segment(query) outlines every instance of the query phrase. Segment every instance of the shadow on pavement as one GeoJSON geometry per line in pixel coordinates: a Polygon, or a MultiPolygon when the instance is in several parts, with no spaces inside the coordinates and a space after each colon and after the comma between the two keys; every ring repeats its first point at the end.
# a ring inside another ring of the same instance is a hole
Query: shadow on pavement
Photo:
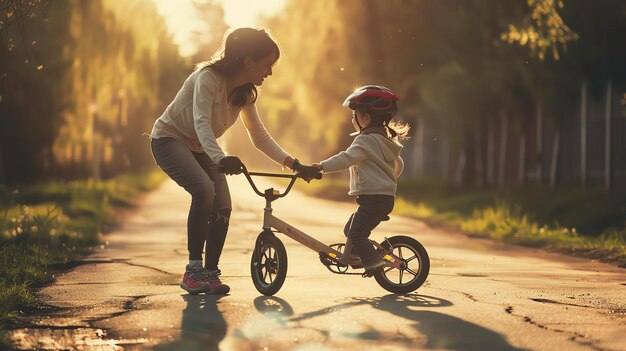
{"type": "MultiPolygon", "coordinates": [[[[255,307],[259,312],[281,318],[286,322],[297,322],[327,314],[331,314],[354,306],[369,305],[376,309],[385,311],[396,316],[406,319],[419,333],[425,336],[426,342],[421,347],[427,349],[444,349],[469,351],[482,350],[523,351],[511,345],[502,335],[480,326],[446,314],[430,311],[431,308],[452,306],[450,301],[432,296],[413,294],[401,295],[391,294],[378,298],[353,298],[348,302],[326,307],[322,309],[297,315],[293,315],[293,309],[286,300],[276,297],[260,296],[254,300],[255,307]]],[[[412,343],[412,339],[374,330],[365,333],[353,336],[357,338],[372,341],[380,341],[412,343]]]]}
{"type": "Polygon", "coordinates": [[[219,300],[226,295],[219,295],[200,294],[196,295],[182,295],[186,305],[182,312],[181,331],[180,338],[170,343],[157,346],[154,350],[219,350],[218,344],[225,338],[227,331],[227,324],[218,308],[219,300]]]}
{"type": "Polygon", "coordinates": [[[397,295],[391,294],[379,298],[377,308],[406,319],[414,323],[413,327],[428,338],[423,348],[432,349],[443,349],[471,351],[476,350],[493,350],[512,351],[523,350],[513,346],[500,334],[480,326],[449,315],[427,310],[415,310],[414,307],[424,307],[420,295],[397,295]]]}

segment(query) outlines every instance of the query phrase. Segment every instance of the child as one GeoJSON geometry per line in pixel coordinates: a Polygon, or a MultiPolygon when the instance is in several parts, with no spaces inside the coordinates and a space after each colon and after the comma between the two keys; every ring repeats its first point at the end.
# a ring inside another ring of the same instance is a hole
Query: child
{"type": "Polygon", "coordinates": [[[343,106],[353,110],[352,123],[356,131],[354,141],[348,149],[319,163],[313,164],[319,171],[334,172],[350,168],[350,188],[349,195],[355,195],[359,206],[356,212],[352,214],[345,227],[344,232],[349,237],[356,252],[360,258],[367,274],[371,274],[382,268],[385,263],[368,239],[372,230],[382,221],[389,219],[388,214],[393,210],[397,183],[396,179],[403,170],[404,164],[400,156],[401,145],[398,141],[398,137],[405,137],[409,127],[390,121],[397,111],[396,102],[398,98],[394,92],[382,86],[368,85],[356,89],[344,102],[343,106]]]}

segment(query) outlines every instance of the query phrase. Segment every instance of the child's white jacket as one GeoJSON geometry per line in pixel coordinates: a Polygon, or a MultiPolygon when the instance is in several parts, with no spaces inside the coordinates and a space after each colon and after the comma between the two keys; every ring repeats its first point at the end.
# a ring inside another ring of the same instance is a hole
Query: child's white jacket
{"type": "Polygon", "coordinates": [[[390,195],[395,196],[397,185],[396,179],[402,172],[404,164],[400,154],[402,147],[400,143],[387,137],[384,127],[378,128],[368,128],[359,134],[348,149],[321,162],[324,172],[334,172],[350,168],[350,188],[349,195],[390,195]]]}

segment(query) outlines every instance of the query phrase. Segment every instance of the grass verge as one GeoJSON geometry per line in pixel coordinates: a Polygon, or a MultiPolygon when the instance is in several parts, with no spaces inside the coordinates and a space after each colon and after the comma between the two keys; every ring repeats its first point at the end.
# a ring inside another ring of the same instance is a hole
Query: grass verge
{"type": "MultiPolygon", "coordinates": [[[[480,189],[466,189],[452,188],[439,181],[402,179],[398,186],[398,196],[393,214],[420,219],[434,226],[452,228],[471,236],[488,238],[509,243],[533,247],[538,247],[615,264],[626,268],[626,196],[622,194],[607,194],[601,189],[562,188],[554,190],[539,186],[527,186],[499,191],[480,189]]],[[[307,194],[340,201],[352,199],[347,196],[348,180],[326,179],[297,188],[307,194]]]]}
{"type": "Polygon", "coordinates": [[[9,321],[22,311],[34,308],[37,302],[34,290],[53,279],[51,266],[69,262],[87,248],[100,243],[99,235],[113,224],[116,210],[133,206],[139,193],[155,189],[165,178],[164,174],[156,169],[146,172],[122,175],[110,180],[96,182],[92,181],[52,182],[9,189],[0,185],[0,330],[4,329],[9,321]]]}

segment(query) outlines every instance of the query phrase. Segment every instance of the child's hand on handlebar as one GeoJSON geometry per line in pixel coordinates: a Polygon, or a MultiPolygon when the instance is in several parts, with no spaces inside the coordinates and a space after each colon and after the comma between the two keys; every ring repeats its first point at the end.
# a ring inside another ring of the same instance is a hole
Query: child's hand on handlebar
{"type": "Polygon", "coordinates": [[[293,164],[292,169],[297,172],[297,176],[308,182],[309,182],[313,179],[321,179],[321,174],[320,170],[316,167],[303,165],[296,159],[293,164]]]}

